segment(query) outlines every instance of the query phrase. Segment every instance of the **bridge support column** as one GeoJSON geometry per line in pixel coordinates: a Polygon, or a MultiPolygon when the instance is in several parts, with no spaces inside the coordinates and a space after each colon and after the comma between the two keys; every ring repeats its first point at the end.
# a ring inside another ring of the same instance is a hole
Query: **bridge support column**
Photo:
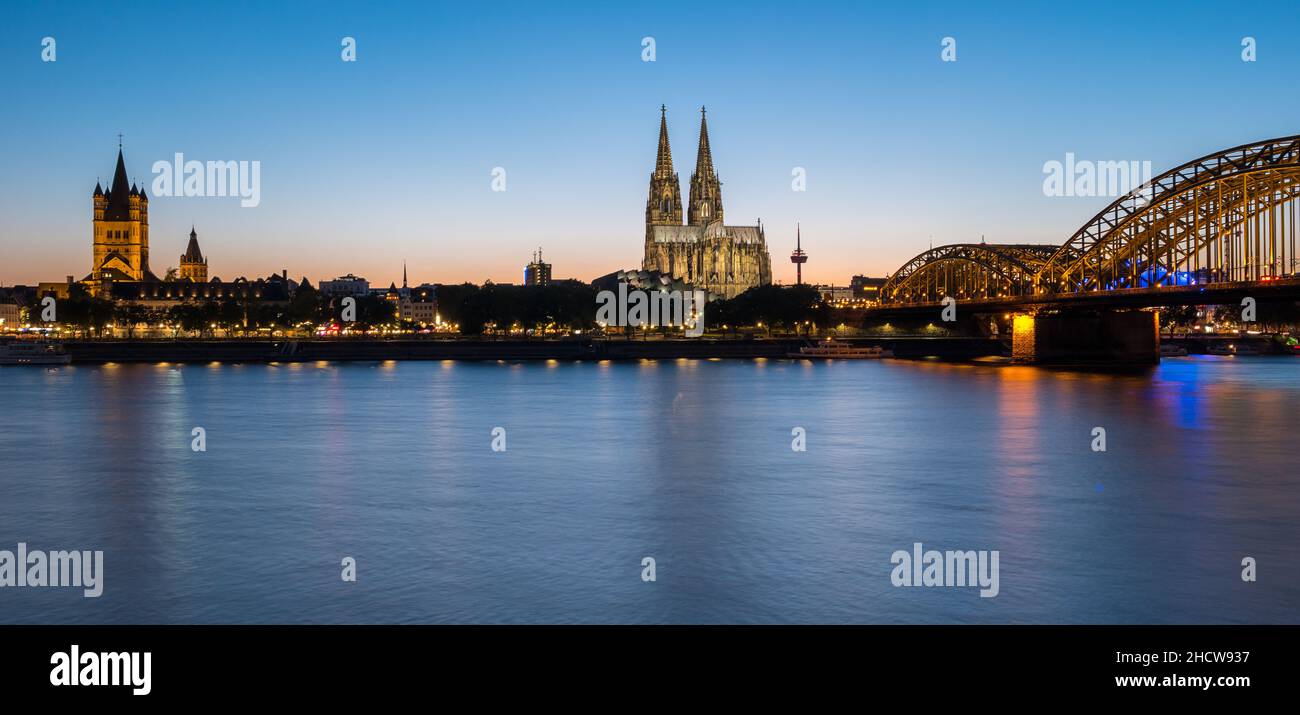
{"type": "Polygon", "coordinates": [[[1018,313],[1013,316],[1011,329],[1012,337],[1012,362],[1029,364],[1037,361],[1036,332],[1036,323],[1037,319],[1035,313],[1018,313]]]}
{"type": "Polygon", "coordinates": [[[1098,364],[1129,365],[1158,364],[1160,355],[1158,314],[1150,311],[1102,311],[1095,313],[1019,313],[1014,316],[1012,328],[1012,362],[1030,364],[1098,364]]]}

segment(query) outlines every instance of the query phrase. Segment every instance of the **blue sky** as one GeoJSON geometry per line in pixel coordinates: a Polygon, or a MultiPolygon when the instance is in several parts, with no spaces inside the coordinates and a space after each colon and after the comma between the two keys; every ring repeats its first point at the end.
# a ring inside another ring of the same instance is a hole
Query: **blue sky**
{"type": "Polygon", "coordinates": [[[383,284],[399,279],[405,259],[413,281],[521,281],[522,266],[540,245],[558,277],[590,278],[640,263],[648,176],[654,164],[659,105],[664,102],[684,197],[694,163],[700,104],[709,106],[710,137],[729,223],[764,222],[777,280],[794,281],[788,257],[799,221],[809,258],[805,279],[843,284],[855,273],[885,274],[930,244],[968,241],[1060,243],[1111,199],[1043,196],[1043,164],[1071,152],[1086,160],[1150,160],[1156,173],[1221,148],[1300,132],[1300,98],[1293,89],[1300,49],[1290,36],[1300,19],[1295,3],[792,3],[290,3],[10,3],[0,33],[0,85],[8,102],[0,129],[7,167],[0,178],[0,284],[56,280],[90,271],[90,194],[97,178],[109,180],[121,131],[130,174],[150,184],[152,163],[182,151],[188,159],[261,161],[261,206],[241,209],[238,199],[152,197],[150,266],[159,273],[176,264],[193,221],[214,274],[225,279],[280,271],[317,280],[351,271],[383,284]],[[957,39],[957,62],[940,62],[941,38],[957,39]],[[340,61],[342,37],[356,38],[358,62],[340,61]],[[41,62],[41,39],[57,41],[57,62],[41,62]],[[641,62],[643,36],[656,38],[656,62],[641,62]],[[1243,36],[1257,41],[1258,61],[1241,61],[1243,36]],[[791,191],[792,168],[807,169],[807,191],[791,191]],[[507,170],[507,191],[491,191],[491,171],[507,170]]]}

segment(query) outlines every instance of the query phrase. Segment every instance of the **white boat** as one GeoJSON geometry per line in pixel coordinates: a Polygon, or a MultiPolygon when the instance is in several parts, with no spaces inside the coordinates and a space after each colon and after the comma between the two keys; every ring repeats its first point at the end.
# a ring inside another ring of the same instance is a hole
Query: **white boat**
{"type": "Polygon", "coordinates": [[[857,346],[828,338],[814,346],[805,346],[795,353],[787,353],[787,357],[798,358],[821,359],[870,359],[893,358],[893,352],[876,346],[857,346]]]}
{"type": "Polygon", "coordinates": [[[0,365],[65,365],[70,363],[71,357],[64,349],[61,343],[46,341],[31,341],[15,340],[0,344],[0,365]]]}
{"type": "Polygon", "coordinates": [[[1160,346],[1160,355],[1162,358],[1167,357],[1180,357],[1188,355],[1188,351],[1183,347],[1178,345],[1162,343],[1160,346]]]}

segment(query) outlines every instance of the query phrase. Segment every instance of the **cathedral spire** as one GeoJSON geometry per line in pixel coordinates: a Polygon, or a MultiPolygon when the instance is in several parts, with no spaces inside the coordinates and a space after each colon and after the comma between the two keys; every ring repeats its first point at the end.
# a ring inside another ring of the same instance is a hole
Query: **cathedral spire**
{"type": "Polygon", "coordinates": [[[701,108],[701,124],[696,169],[691,178],[688,220],[689,225],[705,225],[723,219],[720,184],[714,167],[709,140],[705,106],[701,108]]]}
{"type": "Polygon", "coordinates": [[[661,105],[661,119],[658,149],[655,172],[656,178],[668,178],[674,176],[671,151],[666,123],[666,105],[661,105]]]}
{"type": "Polygon", "coordinates": [[[706,114],[706,108],[701,106],[701,120],[699,142],[697,157],[696,173],[710,175],[714,174],[714,169],[709,142],[706,114]]]}
{"type": "Polygon", "coordinates": [[[673,168],[671,153],[666,122],[666,106],[661,104],[661,117],[656,165],[651,175],[646,211],[647,231],[647,240],[650,240],[651,226],[680,226],[682,222],[682,210],[679,179],[673,168]]]}

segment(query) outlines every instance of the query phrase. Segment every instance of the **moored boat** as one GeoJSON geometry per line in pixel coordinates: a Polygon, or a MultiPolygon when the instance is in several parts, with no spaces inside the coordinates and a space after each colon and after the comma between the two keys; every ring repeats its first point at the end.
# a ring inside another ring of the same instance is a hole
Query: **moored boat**
{"type": "Polygon", "coordinates": [[[61,343],[40,340],[40,341],[15,340],[0,343],[0,365],[67,365],[72,358],[64,349],[61,343]]]}
{"type": "Polygon", "coordinates": [[[815,345],[802,347],[798,352],[787,353],[787,357],[796,358],[823,359],[872,359],[893,358],[893,352],[877,346],[857,346],[827,338],[826,340],[815,345]]]}

